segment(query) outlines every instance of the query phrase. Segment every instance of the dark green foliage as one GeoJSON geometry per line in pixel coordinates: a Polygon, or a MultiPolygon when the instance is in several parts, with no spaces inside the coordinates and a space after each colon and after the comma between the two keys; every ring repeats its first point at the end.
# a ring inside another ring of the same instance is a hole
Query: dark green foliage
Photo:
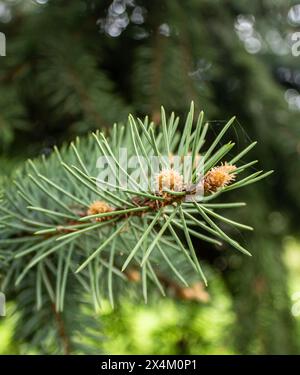
{"type": "MultiPolygon", "coordinates": [[[[0,146],[9,157],[17,151],[25,155],[48,154],[48,146],[90,129],[109,127],[115,121],[125,120],[128,110],[139,115],[151,114],[156,123],[160,121],[160,104],[164,105],[167,111],[175,109],[177,113],[184,113],[192,98],[198,108],[206,110],[208,117],[223,120],[237,113],[240,127],[235,126],[229,138],[239,140],[237,147],[244,148],[244,139],[256,139],[260,141],[253,151],[254,158],[262,161],[263,167],[277,171],[263,186],[242,192],[241,200],[248,201],[248,208],[230,216],[232,220],[247,222],[249,216],[256,233],[244,238],[254,256],[250,261],[236,255],[227,256],[201,243],[193,243],[208,263],[221,264],[224,279],[234,301],[234,307],[238,320],[236,327],[236,347],[239,352],[248,353],[258,350],[262,353],[294,353],[296,349],[292,338],[294,328],[291,316],[286,281],[287,275],[282,263],[282,239],[286,234],[299,235],[299,178],[295,175],[299,169],[299,112],[289,110],[283,92],[288,88],[299,89],[296,78],[299,61],[289,54],[282,56],[271,49],[267,37],[269,30],[277,31],[283,35],[298,30],[287,21],[288,10],[298,1],[284,1],[270,2],[233,0],[228,2],[205,0],[192,0],[183,5],[178,0],[157,1],[135,1],[136,5],[143,7],[143,22],[134,22],[132,16],[135,6],[127,5],[128,24],[117,37],[111,37],[104,26],[108,21],[110,1],[97,2],[91,1],[50,1],[42,5],[21,1],[12,6],[12,21],[1,26],[7,37],[7,58],[1,58],[0,75],[0,146]],[[259,35],[264,49],[255,54],[248,53],[238,36],[236,27],[239,15],[255,17],[254,29],[259,35]],[[273,222],[275,216],[285,223],[279,228],[273,222]],[[279,74],[283,67],[285,74],[279,74]]],[[[222,127],[219,122],[213,122],[211,137],[222,127]]],[[[1,172],[7,165],[6,159],[0,158],[1,172]]]]}

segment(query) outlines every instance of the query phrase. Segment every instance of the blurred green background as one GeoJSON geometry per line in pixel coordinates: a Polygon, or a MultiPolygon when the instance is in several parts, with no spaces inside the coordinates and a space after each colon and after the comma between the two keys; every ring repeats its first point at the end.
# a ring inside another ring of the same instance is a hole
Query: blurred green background
{"type": "MultiPolygon", "coordinates": [[[[8,176],[27,158],[49,153],[53,145],[98,128],[110,127],[114,121],[125,121],[129,112],[141,116],[148,114],[159,123],[160,104],[180,114],[185,113],[193,99],[198,110],[203,108],[215,133],[230,116],[238,115],[231,137],[240,149],[250,140],[258,140],[258,145],[252,153],[253,159],[258,158],[263,169],[274,169],[275,173],[267,181],[239,192],[238,200],[248,202],[247,207],[229,214],[255,227],[255,232],[242,238],[254,256],[247,260],[229,248],[211,249],[199,244],[198,249],[208,271],[209,287],[197,301],[153,297],[148,305],[138,304],[136,298],[124,297],[113,312],[106,302],[99,317],[103,338],[99,344],[99,351],[115,354],[300,354],[300,246],[299,242],[300,184],[299,172],[300,168],[300,61],[295,45],[300,26],[300,1],[274,0],[249,1],[237,0],[153,0],[149,1],[135,0],[94,1],[72,0],[0,0],[0,31],[6,35],[6,56],[0,59],[0,181],[8,176]]],[[[16,337],[17,313],[13,313],[14,299],[8,301],[7,317],[0,319],[0,353],[41,353],[39,346],[29,340],[16,337]]]]}

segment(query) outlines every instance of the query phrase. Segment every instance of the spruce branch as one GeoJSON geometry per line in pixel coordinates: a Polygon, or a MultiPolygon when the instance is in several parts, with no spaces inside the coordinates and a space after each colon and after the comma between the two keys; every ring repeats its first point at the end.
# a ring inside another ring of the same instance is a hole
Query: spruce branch
{"type": "MultiPolygon", "coordinates": [[[[228,162],[225,158],[234,147],[232,142],[218,146],[225,134],[234,123],[235,118],[231,119],[204,150],[206,136],[209,129],[202,112],[195,118],[193,102],[181,133],[177,130],[179,121],[173,112],[169,118],[161,107],[161,126],[156,126],[146,118],[142,120],[129,116],[127,126],[115,124],[109,134],[96,132],[54,151],[49,157],[27,162],[11,179],[4,183],[3,196],[0,206],[0,241],[1,251],[7,258],[5,263],[0,263],[6,274],[2,281],[7,288],[22,288],[28,278],[35,277],[37,307],[43,308],[43,294],[46,293],[59,313],[63,313],[70,277],[84,293],[89,293],[96,308],[101,306],[102,297],[107,297],[113,307],[118,295],[126,283],[136,279],[141,285],[144,300],[148,300],[149,283],[153,283],[165,296],[166,280],[170,280],[167,285],[177,284],[189,289],[199,278],[207,285],[199,251],[194,246],[192,238],[196,237],[215,246],[226,242],[242,253],[250,255],[248,251],[221,228],[218,221],[245,230],[253,230],[247,225],[224,217],[218,210],[243,206],[241,202],[223,203],[209,203],[228,191],[246,186],[268,176],[271,172],[258,171],[242,178],[237,178],[257,161],[241,164],[240,160],[256,145],[251,144],[228,162]],[[106,176],[99,175],[99,166],[102,162],[106,165],[106,176]],[[128,165],[124,164],[126,158],[122,156],[122,150],[126,149],[128,165]],[[139,270],[139,277],[133,276],[131,270],[139,270]],[[185,166],[190,179],[185,179],[185,166]],[[134,161],[133,165],[129,165],[132,156],[134,161]]],[[[177,295],[181,293],[179,287],[175,287],[177,295]]],[[[190,288],[188,293],[194,293],[190,288]]]]}

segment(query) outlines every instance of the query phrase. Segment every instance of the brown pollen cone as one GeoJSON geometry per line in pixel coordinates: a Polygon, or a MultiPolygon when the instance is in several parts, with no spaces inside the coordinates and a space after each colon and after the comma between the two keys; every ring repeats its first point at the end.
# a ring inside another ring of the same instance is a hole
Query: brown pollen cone
{"type": "Polygon", "coordinates": [[[210,300],[210,296],[206,290],[201,282],[197,282],[190,287],[188,287],[179,289],[177,293],[178,297],[184,300],[187,300],[201,302],[206,303],[210,300]]]}
{"type": "Polygon", "coordinates": [[[131,268],[133,269],[129,269],[126,273],[125,271],[127,277],[129,281],[134,282],[139,282],[141,279],[141,274],[137,269],[131,268]]]}
{"type": "Polygon", "coordinates": [[[171,169],[165,169],[167,170],[162,170],[156,177],[156,182],[159,193],[162,193],[164,189],[167,189],[175,191],[182,191],[184,186],[183,177],[182,175],[175,170],[171,169]]]}
{"type": "MultiPolygon", "coordinates": [[[[103,201],[94,201],[90,206],[87,212],[87,215],[93,215],[111,212],[114,211],[114,208],[113,208],[105,202],[103,201]]],[[[103,221],[109,220],[111,217],[112,216],[105,216],[103,217],[95,218],[95,220],[100,222],[103,221]]]]}
{"type": "Polygon", "coordinates": [[[207,193],[214,193],[220,188],[224,187],[228,185],[235,180],[236,175],[233,172],[237,169],[235,165],[230,165],[225,162],[225,163],[219,166],[213,168],[209,171],[208,171],[204,177],[204,192],[207,193]]]}

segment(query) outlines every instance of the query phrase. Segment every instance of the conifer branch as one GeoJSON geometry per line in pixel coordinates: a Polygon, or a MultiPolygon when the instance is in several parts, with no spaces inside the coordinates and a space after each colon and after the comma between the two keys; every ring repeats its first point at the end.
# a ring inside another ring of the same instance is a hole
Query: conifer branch
{"type": "MultiPolygon", "coordinates": [[[[146,118],[144,122],[129,115],[127,127],[115,125],[111,134],[106,137],[103,133],[97,132],[84,139],[78,139],[69,146],[65,145],[47,158],[28,162],[23,169],[4,185],[3,199],[0,204],[1,246],[3,251],[12,254],[9,267],[19,264],[12,276],[15,285],[21,287],[31,275],[35,275],[38,305],[41,309],[43,291],[48,291],[57,312],[63,311],[64,301],[67,290],[68,275],[72,275],[84,290],[89,289],[96,308],[101,302],[100,295],[106,296],[114,306],[120,280],[131,281],[130,270],[141,268],[142,289],[145,300],[148,299],[148,279],[165,295],[166,278],[171,286],[174,278],[187,288],[199,278],[206,284],[205,270],[200,265],[199,254],[194,247],[192,238],[196,237],[217,247],[224,241],[245,254],[251,255],[243,246],[233,239],[218,225],[217,220],[244,230],[253,230],[248,226],[228,218],[214,211],[226,207],[240,207],[244,203],[208,203],[230,190],[243,187],[269,175],[260,171],[240,179],[236,179],[255,162],[237,164],[253,147],[254,143],[247,147],[228,163],[225,158],[234,145],[231,141],[218,148],[219,143],[234,122],[233,117],[203,152],[203,147],[208,129],[202,112],[194,121],[194,104],[192,103],[181,134],[176,138],[178,122],[173,113],[169,119],[161,107],[161,126],[156,127],[146,118]],[[53,269],[51,276],[54,280],[54,289],[43,270],[44,264],[53,269]],[[121,155],[122,149],[126,149],[127,165],[121,155]],[[135,171],[130,170],[134,159],[135,171]],[[97,170],[105,164],[106,169],[97,170]]],[[[64,338],[65,352],[69,352],[69,345],[64,338]]]]}

